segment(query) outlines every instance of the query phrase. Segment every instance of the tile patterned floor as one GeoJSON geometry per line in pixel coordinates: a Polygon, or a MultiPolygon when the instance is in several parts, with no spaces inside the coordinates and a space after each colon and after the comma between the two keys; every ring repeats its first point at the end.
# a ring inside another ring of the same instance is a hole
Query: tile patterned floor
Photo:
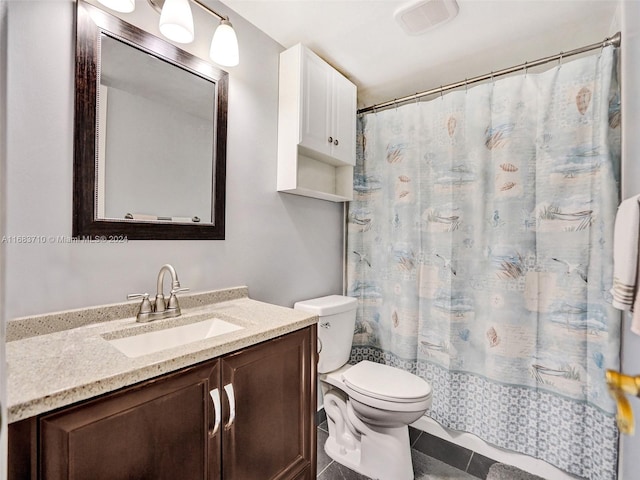
{"type": "MultiPolygon", "coordinates": [[[[412,445],[412,456],[415,474],[415,480],[476,480],[480,478],[484,479],[489,468],[494,462],[487,458],[460,447],[456,450],[454,445],[410,427],[410,437],[412,445]],[[431,455],[438,456],[442,459],[435,458],[431,455]],[[429,452],[430,456],[423,452],[429,452]]],[[[318,441],[317,480],[370,480],[369,478],[355,472],[332,460],[324,451],[324,444],[328,436],[327,424],[325,420],[317,428],[318,441]]]]}

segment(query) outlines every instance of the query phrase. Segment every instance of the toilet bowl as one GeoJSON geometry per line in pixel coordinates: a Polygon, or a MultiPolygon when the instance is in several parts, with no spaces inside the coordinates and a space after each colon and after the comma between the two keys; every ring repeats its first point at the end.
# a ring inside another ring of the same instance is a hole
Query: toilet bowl
{"type": "Polygon", "coordinates": [[[421,417],[431,404],[431,386],[418,376],[394,367],[364,360],[354,365],[348,364],[353,336],[357,302],[355,298],[334,295],[295,303],[294,308],[319,315],[318,343],[319,355],[318,369],[325,411],[327,415],[329,436],[325,444],[325,451],[334,460],[357,472],[377,480],[410,480],[414,479],[408,430],[408,425],[421,417]]]}

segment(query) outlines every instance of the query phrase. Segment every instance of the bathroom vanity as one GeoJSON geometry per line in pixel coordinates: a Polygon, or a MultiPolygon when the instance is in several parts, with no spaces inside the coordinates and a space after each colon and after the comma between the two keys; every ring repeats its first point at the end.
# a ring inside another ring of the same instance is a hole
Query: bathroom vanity
{"type": "Polygon", "coordinates": [[[181,297],[182,317],[143,324],[135,323],[135,303],[17,320],[9,328],[8,357],[9,369],[9,479],[237,479],[313,479],[316,475],[315,412],[316,404],[316,316],[251,300],[244,288],[181,297]],[[118,340],[171,331],[174,338],[179,336],[177,328],[194,326],[207,317],[222,318],[240,328],[151,353],[123,352],[114,346],[118,340]],[[113,316],[132,315],[37,335],[27,336],[39,325],[68,325],[72,316],[79,323],[107,309],[113,316]],[[54,379],[56,369],[62,379],[54,379]]]}

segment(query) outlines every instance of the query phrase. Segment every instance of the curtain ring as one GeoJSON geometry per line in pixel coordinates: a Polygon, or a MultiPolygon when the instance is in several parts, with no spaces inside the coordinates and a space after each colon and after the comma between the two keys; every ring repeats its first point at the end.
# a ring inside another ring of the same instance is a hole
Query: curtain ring
{"type": "Polygon", "coordinates": [[[561,67],[562,65],[563,58],[564,52],[561,51],[559,56],[558,67],[561,67]]]}
{"type": "Polygon", "coordinates": [[[394,101],[394,106],[396,111],[397,111],[398,105],[397,98],[395,98],[394,101]]]}
{"type": "Polygon", "coordinates": [[[492,70],[490,74],[491,83],[494,84],[494,74],[492,70]]]}
{"type": "Polygon", "coordinates": [[[464,81],[465,89],[465,93],[468,93],[468,81],[466,77],[465,79],[465,83],[464,81]]]}
{"type": "Polygon", "coordinates": [[[524,69],[525,77],[527,76],[528,72],[528,63],[526,60],[524,64],[524,69]]]}
{"type": "Polygon", "coordinates": [[[419,92],[416,92],[415,95],[416,104],[419,104],[420,100],[419,92]]]}
{"type": "Polygon", "coordinates": [[[443,87],[441,84],[440,91],[440,95],[442,101],[443,99],[443,87]]]}

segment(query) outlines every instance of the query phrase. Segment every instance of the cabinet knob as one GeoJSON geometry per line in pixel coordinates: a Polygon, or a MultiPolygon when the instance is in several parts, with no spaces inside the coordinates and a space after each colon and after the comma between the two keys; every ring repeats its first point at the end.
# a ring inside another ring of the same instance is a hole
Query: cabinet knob
{"type": "Polygon", "coordinates": [[[339,143],[338,139],[335,139],[333,143],[334,143],[335,146],[338,146],[339,144],[339,143]]]}
{"type": "Polygon", "coordinates": [[[330,143],[333,143],[333,137],[330,136],[328,139],[329,144],[330,143]]]}

